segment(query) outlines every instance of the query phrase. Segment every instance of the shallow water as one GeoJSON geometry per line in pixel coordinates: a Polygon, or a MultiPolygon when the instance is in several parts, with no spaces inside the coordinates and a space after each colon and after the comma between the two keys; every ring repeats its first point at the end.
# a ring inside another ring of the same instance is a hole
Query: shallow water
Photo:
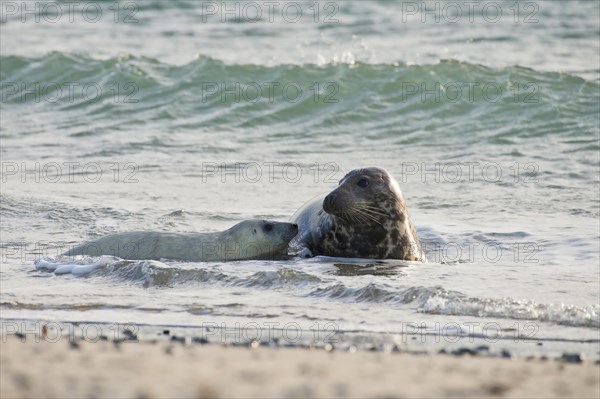
{"type": "Polygon", "coordinates": [[[504,14],[496,23],[474,10],[473,19],[450,23],[451,9],[437,23],[400,3],[370,2],[321,3],[318,23],[309,3],[302,3],[303,18],[293,24],[278,13],[255,24],[244,20],[221,22],[218,9],[204,21],[199,3],[123,2],[114,23],[115,3],[102,3],[104,15],[94,24],[77,15],[50,23],[52,10],[40,3],[39,24],[3,7],[1,64],[2,222],[1,314],[3,319],[16,318],[199,326],[205,323],[280,323],[296,323],[307,329],[333,325],[336,331],[400,333],[423,323],[433,332],[437,325],[487,335],[492,325],[542,341],[593,342],[580,348],[588,357],[599,358],[599,106],[599,7],[597,2],[529,2],[522,4],[516,23],[512,2],[497,2],[504,14]],[[57,255],[72,245],[110,233],[145,229],[184,232],[222,230],[246,218],[287,220],[302,203],[333,188],[346,171],[369,164],[385,167],[398,179],[430,262],[424,265],[392,262],[368,266],[330,259],[204,263],[122,261],[83,276],[60,275],[34,269],[33,259],[57,255]],[[523,20],[532,12],[537,23],[523,20]],[[328,13],[338,23],[323,21],[328,13]]]}

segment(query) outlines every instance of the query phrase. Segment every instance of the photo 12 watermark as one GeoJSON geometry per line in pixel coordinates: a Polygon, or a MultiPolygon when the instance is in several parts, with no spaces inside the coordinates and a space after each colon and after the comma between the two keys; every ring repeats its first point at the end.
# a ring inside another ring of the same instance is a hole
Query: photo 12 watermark
{"type": "MultiPolygon", "coordinates": [[[[139,85],[135,82],[96,82],[92,81],[70,82],[41,82],[3,81],[0,85],[0,102],[5,103],[18,104],[29,103],[72,104],[106,102],[111,102],[117,104],[134,104],[140,102],[139,94],[140,90],[139,85]]],[[[335,104],[340,101],[339,90],[339,84],[335,82],[297,82],[293,81],[243,82],[206,81],[199,83],[200,102],[204,104],[209,103],[288,103],[292,104],[307,101],[311,101],[317,104],[335,104]]]]}
{"type": "Polygon", "coordinates": [[[316,162],[309,164],[301,164],[297,162],[265,161],[261,162],[252,161],[248,162],[202,162],[201,167],[201,177],[202,183],[210,183],[214,182],[227,183],[267,183],[282,182],[295,184],[304,180],[308,182],[334,184],[338,183],[342,173],[342,168],[335,162],[316,162]]]}
{"type": "Polygon", "coordinates": [[[502,325],[498,322],[490,321],[483,322],[472,321],[439,323],[441,322],[402,322],[401,327],[400,342],[405,343],[414,341],[415,339],[421,343],[439,343],[443,342],[452,344],[465,341],[472,343],[480,339],[488,343],[494,343],[504,340],[510,340],[517,343],[521,342],[528,343],[537,341],[536,336],[541,328],[537,322],[524,320],[526,321],[514,321],[508,327],[502,325]]]}
{"type": "Polygon", "coordinates": [[[3,103],[58,103],[62,104],[87,103],[96,103],[100,101],[108,101],[117,104],[139,103],[139,99],[137,95],[139,91],[139,86],[134,82],[102,82],[102,83],[90,81],[84,82],[25,82],[3,81],[0,85],[0,101],[3,103]]]}
{"type": "Polygon", "coordinates": [[[257,23],[262,22],[275,23],[279,22],[292,23],[309,22],[327,24],[337,24],[341,21],[337,18],[340,8],[339,2],[329,1],[311,1],[307,2],[287,1],[230,1],[226,2],[202,1],[196,5],[201,9],[201,21],[205,23],[211,21],[224,23],[231,22],[257,23]]]}
{"type": "Polygon", "coordinates": [[[416,101],[422,103],[476,103],[481,101],[491,103],[509,102],[523,104],[534,104],[540,102],[540,86],[534,82],[529,82],[521,83],[515,82],[508,85],[495,82],[473,81],[466,82],[454,81],[441,81],[426,82],[404,81],[400,83],[400,98],[402,102],[416,101]]]}
{"type": "MultiPolygon", "coordinates": [[[[338,18],[340,10],[340,3],[331,1],[194,1],[188,13],[201,23],[303,23],[336,24],[341,23],[338,18]]],[[[123,24],[137,24],[143,19],[143,3],[139,1],[123,1],[103,2],[81,1],[1,1],[0,6],[0,19],[4,24],[8,21],[17,21],[23,23],[43,23],[47,24],[70,23],[90,23],[94,24],[105,21],[123,24]]]]}
{"type": "Polygon", "coordinates": [[[539,165],[534,162],[517,162],[505,163],[481,160],[477,161],[437,162],[402,162],[398,179],[399,182],[404,183],[417,180],[423,183],[472,183],[476,182],[495,183],[508,183],[539,184],[539,165]]]}
{"type": "MultiPolygon", "coordinates": [[[[87,242],[80,245],[67,244],[63,242],[52,243],[46,242],[26,243],[0,242],[0,258],[3,263],[18,261],[27,264],[35,263],[37,268],[53,271],[65,266],[70,266],[69,271],[74,267],[91,265],[102,266],[120,259],[139,260],[159,258],[153,255],[159,250],[150,243],[155,242],[160,238],[160,234],[170,234],[167,232],[136,232],[132,233],[117,233],[105,236],[96,241],[87,242]],[[83,255],[94,258],[86,261],[81,259],[83,255]],[[104,255],[111,257],[104,260],[98,258],[104,255]]],[[[265,237],[249,238],[242,240],[221,240],[214,238],[204,237],[204,242],[200,236],[192,243],[192,237],[188,237],[182,232],[178,238],[173,237],[174,233],[162,240],[167,241],[189,243],[184,250],[171,249],[162,249],[161,255],[165,250],[171,256],[159,256],[164,258],[181,259],[199,262],[248,260],[256,259],[267,260],[278,260],[287,257],[287,245],[294,235],[284,235],[284,232],[273,232],[274,237],[270,238],[266,232],[265,237]]],[[[247,234],[252,235],[251,229],[247,234]]]]}
{"type": "Polygon", "coordinates": [[[70,24],[85,23],[95,24],[104,21],[127,24],[134,24],[139,22],[137,15],[140,9],[140,3],[132,1],[96,2],[92,1],[30,1],[0,1],[0,19],[2,23],[12,22],[44,24],[53,24],[66,23],[70,24]]]}
{"type": "Polygon", "coordinates": [[[539,243],[530,241],[505,243],[494,241],[486,242],[451,242],[447,243],[431,242],[426,242],[422,243],[422,248],[426,254],[428,262],[447,264],[459,263],[464,264],[520,264],[524,265],[531,264],[538,264],[540,261],[539,256],[541,247],[539,243]]]}
{"type": "Polygon", "coordinates": [[[12,182],[27,183],[97,183],[101,181],[130,184],[139,182],[137,175],[139,171],[139,166],[134,162],[78,162],[74,161],[52,162],[26,162],[6,161],[0,163],[1,177],[2,183],[12,182]]]}
{"type": "Polygon", "coordinates": [[[532,1],[515,1],[511,2],[485,1],[448,1],[400,1],[401,22],[406,23],[414,22],[439,24],[441,23],[452,24],[467,23],[465,24],[484,23],[495,24],[503,22],[508,22],[516,24],[535,24],[539,23],[540,2],[532,1]]]}
{"type": "MultiPolygon", "coordinates": [[[[349,350],[356,347],[336,322],[328,321],[314,321],[308,324],[291,321],[286,322],[270,321],[229,322],[215,321],[202,321],[186,332],[173,333],[169,327],[155,327],[141,326],[135,323],[73,323],[52,321],[0,320],[0,334],[4,344],[10,339],[18,339],[21,343],[34,342],[58,343],[64,341],[74,344],[79,341],[94,343],[108,341],[119,344],[123,343],[132,344],[155,339],[159,336],[172,342],[176,342],[186,345],[194,344],[245,345],[252,347],[257,347],[262,344],[274,344],[278,346],[309,346],[327,344],[339,344],[349,350]]],[[[492,344],[502,341],[512,341],[516,343],[527,343],[538,342],[537,335],[540,329],[539,324],[533,321],[519,320],[505,326],[493,321],[433,322],[405,321],[394,327],[395,331],[382,336],[382,341],[403,345],[414,343],[429,344],[449,344],[483,342],[492,344]]]]}
{"type": "Polygon", "coordinates": [[[15,320],[0,320],[0,331],[3,343],[7,342],[8,338],[12,336],[17,338],[22,342],[33,342],[37,343],[41,342],[56,343],[65,340],[72,343],[81,340],[92,343],[110,340],[114,342],[137,343],[138,341],[137,333],[139,329],[138,325],[134,323],[71,323],[56,321],[37,321],[15,320]]]}
{"type": "MultiPolygon", "coordinates": [[[[417,181],[428,184],[437,183],[504,183],[539,184],[539,165],[534,162],[519,162],[503,163],[494,161],[478,160],[476,161],[437,162],[417,162],[405,161],[401,163],[395,175],[399,183],[409,183],[417,181]]],[[[324,183],[337,185],[342,177],[348,172],[341,165],[334,161],[316,162],[308,164],[290,161],[239,161],[227,162],[205,161],[200,166],[202,183],[220,182],[225,183],[272,183],[276,182],[297,183],[304,181],[308,183],[324,183]]]]}
{"type": "MultiPolygon", "coordinates": [[[[188,335],[187,337],[171,336],[170,340],[184,343],[243,344],[265,342],[276,342],[281,345],[294,344],[303,344],[334,343],[339,341],[340,327],[334,322],[313,322],[309,325],[304,326],[294,321],[287,322],[267,321],[231,322],[201,321],[194,329],[193,338],[188,335]]],[[[72,342],[82,341],[93,343],[104,341],[111,341],[121,343],[138,343],[143,338],[156,338],[156,333],[150,335],[155,329],[148,328],[144,330],[135,323],[72,323],[53,321],[0,320],[0,332],[3,344],[11,337],[17,338],[22,342],[42,342],[55,343],[65,340],[72,342]]],[[[159,330],[165,331],[165,327],[159,330]]]]}
{"type": "MultiPolygon", "coordinates": [[[[148,253],[148,245],[144,245],[142,238],[119,237],[119,238],[99,240],[76,245],[59,242],[46,242],[26,243],[4,242],[0,243],[0,258],[3,263],[18,261],[27,264],[35,263],[41,269],[53,270],[64,265],[81,266],[87,265],[80,259],[82,254],[93,257],[106,255],[120,259],[146,259],[152,255],[148,253]]],[[[429,263],[452,264],[517,264],[524,265],[540,263],[539,255],[544,247],[538,243],[533,241],[520,241],[508,243],[494,242],[450,242],[446,243],[423,241],[422,246],[429,263]]],[[[293,257],[295,252],[285,253],[282,249],[283,243],[271,243],[264,239],[257,238],[241,242],[231,241],[214,241],[198,242],[196,246],[187,253],[181,252],[181,256],[190,256],[199,261],[250,259],[278,260],[285,256],[293,257]]],[[[145,237],[150,241],[153,237],[145,237]]]]}
{"type": "Polygon", "coordinates": [[[308,100],[318,104],[334,104],[340,101],[338,97],[339,89],[339,85],[335,82],[300,82],[286,81],[284,82],[274,81],[268,82],[203,82],[201,85],[201,98],[202,103],[213,102],[230,103],[252,103],[263,102],[274,103],[278,102],[295,103],[308,100]]]}

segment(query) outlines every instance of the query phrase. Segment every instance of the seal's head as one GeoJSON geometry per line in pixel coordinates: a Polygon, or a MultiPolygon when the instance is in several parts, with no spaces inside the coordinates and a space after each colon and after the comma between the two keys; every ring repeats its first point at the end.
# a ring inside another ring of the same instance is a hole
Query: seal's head
{"type": "Polygon", "coordinates": [[[392,217],[400,205],[404,209],[403,197],[396,180],[384,169],[376,167],[370,167],[361,169],[352,170],[341,179],[338,187],[325,197],[323,201],[323,211],[347,221],[364,222],[377,222],[384,218],[392,217]]]}
{"type": "Polygon", "coordinates": [[[238,246],[237,250],[239,251],[241,257],[249,259],[263,259],[278,258],[287,255],[288,244],[298,232],[298,225],[291,223],[266,220],[246,220],[237,224],[228,230],[224,232],[229,241],[235,242],[238,246]]]}
{"type": "Polygon", "coordinates": [[[375,166],[351,171],[341,179],[339,186],[321,200],[309,202],[290,219],[299,223],[301,227],[301,233],[298,240],[291,245],[308,250],[312,255],[381,259],[395,259],[425,261],[416,230],[409,216],[403,196],[395,179],[384,169],[375,166]]]}

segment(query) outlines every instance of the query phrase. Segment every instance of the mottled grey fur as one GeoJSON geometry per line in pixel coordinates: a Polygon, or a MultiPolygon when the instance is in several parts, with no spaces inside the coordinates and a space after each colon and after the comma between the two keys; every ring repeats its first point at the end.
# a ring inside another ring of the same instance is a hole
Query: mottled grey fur
{"type": "Polygon", "coordinates": [[[407,210],[406,204],[397,182],[384,168],[370,167],[351,171],[341,180],[339,186],[329,194],[320,196],[308,202],[292,216],[291,221],[299,225],[299,234],[290,244],[293,251],[299,251],[306,247],[314,255],[384,259],[398,259],[416,261],[426,261],[416,230],[407,210]],[[364,179],[369,184],[365,187],[358,186],[360,181],[364,184],[364,179]]]}

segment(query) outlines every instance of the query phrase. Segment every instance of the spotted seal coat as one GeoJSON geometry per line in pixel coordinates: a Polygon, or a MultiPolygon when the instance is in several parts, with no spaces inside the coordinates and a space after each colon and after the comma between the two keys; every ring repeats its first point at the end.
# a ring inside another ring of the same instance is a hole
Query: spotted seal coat
{"type": "Polygon", "coordinates": [[[303,249],[308,249],[312,255],[322,255],[340,257],[387,259],[398,259],[414,261],[426,261],[416,230],[407,210],[406,204],[397,182],[385,169],[374,167],[351,170],[340,181],[338,187],[328,194],[320,196],[308,202],[292,216],[291,221],[299,225],[299,234],[291,243],[291,251],[303,253],[303,249]]]}
{"type": "Polygon", "coordinates": [[[289,241],[297,234],[298,226],[291,223],[262,220],[246,220],[235,225],[226,231],[210,233],[178,233],[143,231],[112,234],[75,247],[65,252],[62,256],[88,255],[92,256],[111,255],[130,260],[152,260],[167,259],[198,262],[203,261],[225,261],[258,259],[267,260],[284,258],[287,254],[289,241]]]}

